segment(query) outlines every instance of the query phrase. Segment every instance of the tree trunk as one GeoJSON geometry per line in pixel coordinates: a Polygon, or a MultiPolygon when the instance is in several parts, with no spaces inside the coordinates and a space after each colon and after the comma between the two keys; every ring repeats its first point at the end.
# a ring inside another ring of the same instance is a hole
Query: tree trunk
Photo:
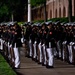
{"type": "Polygon", "coordinates": [[[72,0],[68,0],[69,4],[69,9],[68,13],[69,15],[69,22],[72,22],[72,0]]]}
{"type": "Polygon", "coordinates": [[[28,22],[31,22],[31,7],[30,0],[28,0],[28,22]]]}
{"type": "Polygon", "coordinates": [[[13,23],[14,19],[14,16],[12,12],[11,16],[11,20],[13,23]]]}

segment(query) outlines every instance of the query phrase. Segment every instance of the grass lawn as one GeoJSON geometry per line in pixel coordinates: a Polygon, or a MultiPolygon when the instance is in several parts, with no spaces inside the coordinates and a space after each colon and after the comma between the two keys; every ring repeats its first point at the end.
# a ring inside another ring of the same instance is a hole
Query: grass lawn
{"type": "Polygon", "coordinates": [[[1,54],[0,55],[0,75],[17,75],[12,69],[9,65],[1,54]]]}

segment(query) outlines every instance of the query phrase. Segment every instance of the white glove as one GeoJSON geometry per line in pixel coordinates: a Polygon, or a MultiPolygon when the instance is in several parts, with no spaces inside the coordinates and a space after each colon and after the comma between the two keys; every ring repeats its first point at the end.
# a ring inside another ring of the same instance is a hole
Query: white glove
{"type": "Polygon", "coordinates": [[[11,43],[9,46],[10,47],[12,47],[11,43]]]}

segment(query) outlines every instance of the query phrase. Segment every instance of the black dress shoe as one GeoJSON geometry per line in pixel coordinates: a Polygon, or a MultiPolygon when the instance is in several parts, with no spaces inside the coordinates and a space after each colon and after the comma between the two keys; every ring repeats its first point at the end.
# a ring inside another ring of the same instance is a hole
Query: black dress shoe
{"type": "Polygon", "coordinates": [[[35,60],[33,61],[37,62],[39,61],[35,58],[35,60]]]}
{"type": "Polygon", "coordinates": [[[33,58],[32,56],[32,60],[36,60],[33,58]]]}
{"type": "Polygon", "coordinates": [[[12,69],[20,69],[20,67],[15,67],[12,69]]]}
{"type": "Polygon", "coordinates": [[[38,64],[43,64],[40,62],[38,62],[38,64]]]}
{"type": "Polygon", "coordinates": [[[46,67],[47,69],[54,68],[53,66],[46,65],[46,67]]]}
{"type": "Polygon", "coordinates": [[[13,69],[20,69],[20,65],[17,67],[13,67],[13,69]]]}
{"type": "Polygon", "coordinates": [[[32,57],[28,56],[26,57],[30,58],[32,57]]]}
{"type": "Polygon", "coordinates": [[[46,64],[42,63],[42,66],[46,66],[46,64]]]}

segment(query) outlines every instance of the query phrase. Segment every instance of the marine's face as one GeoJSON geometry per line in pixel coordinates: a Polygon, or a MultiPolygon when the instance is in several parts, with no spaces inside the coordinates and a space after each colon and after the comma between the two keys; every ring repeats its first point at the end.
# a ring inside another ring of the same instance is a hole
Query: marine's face
{"type": "Polygon", "coordinates": [[[75,25],[73,28],[75,29],[75,25]]]}
{"type": "Polygon", "coordinates": [[[50,29],[51,27],[51,25],[48,25],[47,28],[50,29]]]}
{"type": "Polygon", "coordinates": [[[68,29],[68,27],[65,28],[68,29]]]}
{"type": "Polygon", "coordinates": [[[69,26],[69,29],[72,29],[72,26],[69,26]]]}

